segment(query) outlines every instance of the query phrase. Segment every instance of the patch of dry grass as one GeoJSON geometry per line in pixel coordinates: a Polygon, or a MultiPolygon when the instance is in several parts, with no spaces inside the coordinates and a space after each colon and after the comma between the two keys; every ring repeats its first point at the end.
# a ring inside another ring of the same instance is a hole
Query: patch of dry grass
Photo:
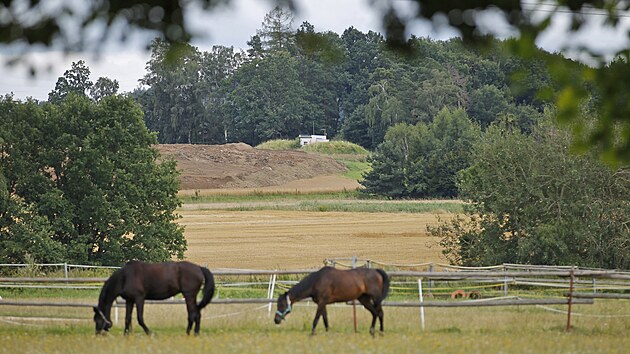
{"type": "MultiPolygon", "coordinates": [[[[254,211],[188,210],[182,210],[180,223],[185,226],[185,234],[189,248],[185,255],[188,260],[214,268],[288,269],[321,267],[325,258],[346,258],[354,256],[386,262],[400,263],[443,262],[437,240],[426,232],[426,226],[436,224],[438,214],[428,213],[366,213],[275,211],[270,210],[254,211]]],[[[439,214],[443,220],[452,214],[439,214]]]]}

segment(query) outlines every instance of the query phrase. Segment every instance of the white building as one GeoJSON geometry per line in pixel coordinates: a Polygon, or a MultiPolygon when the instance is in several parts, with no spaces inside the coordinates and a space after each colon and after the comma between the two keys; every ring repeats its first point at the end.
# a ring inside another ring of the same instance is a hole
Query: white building
{"type": "Polygon", "coordinates": [[[327,142],[329,141],[326,136],[327,135],[299,135],[300,145],[301,146],[322,142],[327,142]]]}

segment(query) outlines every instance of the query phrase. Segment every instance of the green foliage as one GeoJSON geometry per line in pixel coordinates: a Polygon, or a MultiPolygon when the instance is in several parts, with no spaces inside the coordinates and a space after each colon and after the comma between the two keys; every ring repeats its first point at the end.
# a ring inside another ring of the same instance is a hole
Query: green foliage
{"type": "MultiPolygon", "coordinates": [[[[371,4],[379,7],[386,37],[373,32],[364,35],[351,26],[335,41],[344,43],[319,52],[317,59],[307,58],[300,65],[308,102],[316,107],[302,117],[302,104],[293,107],[291,119],[298,117],[320,125],[331,137],[341,131],[347,139],[373,150],[380,143],[389,125],[404,122],[412,124],[433,116],[444,107],[468,109],[471,102],[481,108],[467,114],[484,126],[506,102],[490,91],[478,92],[474,98],[487,97],[498,104],[482,114],[484,105],[471,101],[471,93],[485,85],[494,86],[502,92],[508,86],[514,99],[506,101],[515,106],[532,105],[540,113],[549,98],[558,106],[559,119],[574,126],[574,147],[597,150],[603,159],[613,166],[627,165],[630,161],[630,127],[627,82],[630,76],[628,47],[622,48],[616,53],[599,53],[570,41],[562,51],[576,52],[593,63],[593,67],[581,69],[576,73],[566,59],[553,56],[532,60],[541,54],[536,45],[538,37],[547,30],[557,12],[566,12],[571,24],[566,31],[569,35],[582,29],[588,15],[603,14],[604,23],[628,34],[620,22],[630,8],[628,2],[580,0],[549,2],[550,11],[532,11],[519,1],[452,1],[432,2],[413,0],[419,9],[411,14],[396,7],[394,2],[371,4]],[[431,20],[441,18],[433,24],[453,26],[461,35],[462,42],[490,50],[491,55],[470,56],[468,50],[457,49],[453,55],[438,48],[443,44],[427,45],[417,38],[407,39],[407,25],[418,18],[431,20]],[[520,34],[506,48],[516,60],[496,55],[492,27],[487,25],[488,16],[467,16],[471,13],[491,11],[496,18],[512,26],[510,31],[520,34]],[[401,90],[388,88],[379,94],[369,91],[381,79],[370,79],[377,67],[407,73],[400,81],[401,90]],[[422,57],[422,70],[410,71],[400,65],[388,63],[393,55],[409,61],[422,57]],[[587,103],[595,114],[595,124],[583,123],[577,113],[587,103]],[[343,70],[327,70],[323,63],[342,60],[348,59],[343,70]],[[610,64],[609,57],[618,58],[610,64]]],[[[165,63],[176,63],[183,56],[188,56],[187,43],[192,37],[184,15],[188,11],[211,10],[232,0],[201,0],[192,2],[148,1],[123,2],[101,1],[78,11],[74,5],[63,2],[52,6],[41,6],[39,1],[12,1],[0,4],[0,12],[6,13],[0,33],[0,43],[50,46],[54,43],[67,51],[101,47],[93,38],[126,40],[131,28],[155,30],[169,44],[164,53],[165,63]],[[72,30],[66,30],[67,17],[59,14],[71,15],[78,26],[72,30]]],[[[277,7],[265,17],[262,28],[248,43],[252,47],[248,51],[250,60],[261,60],[270,52],[286,51],[303,59],[323,42],[321,38],[334,36],[315,34],[312,25],[306,24],[294,35],[292,28],[294,1],[275,0],[277,7]]],[[[153,117],[161,129],[191,120],[194,126],[183,124],[184,134],[175,138],[190,142],[217,142],[220,137],[223,111],[211,109],[218,103],[223,104],[223,99],[214,95],[207,101],[209,89],[192,84],[186,90],[186,103],[177,104],[178,110],[172,114],[163,111],[153,117]]],[[[69,90],[75,89],[70,82],[61,82],[51,100],[58,100],[69,90]]],[[[158,105],[163,96],[148,91],[149,106],[158,105]]],[[[255,139],[256,134],[238,132],[234,137],[250,136],[248,142],[257,143],[265,139],[255,139]]],[[[219,71],[208,71],[199,76],[215,76],[219,71]]],[[[35,65],[28,68],[35,75],[35,65]]],[[[216,88],[218,81],[209,80],[216,88]]],[[[25,59],[19,55],[14,61],[25,59]]],[[[187,70],[178,64],[178,70],[187,70]]]]}
{"type": "Polygon", "coordinates": [[[167,42],[155,40],[151,47],[152,55],[147,65],[147,73],[141,81],[150,88],[146,90],[140,90],[135,93],[145,112],[145,119],[148,129],[159,132],[158,139],[161,143],[225,143],[224,117],[219,103],[226,99],[223,87],[227,78],[232,75],[241,62],[241,55],[230,48],[214,46],[210,52],[201,53],[196,47],[184,44],[178,44],[178,55],[174,58],[170,57],[172,47],[167,42]]]}
{"type": "Polygon", "coordinates": [[[64,76],[59,77],[54,90],[49,93],[49,101],[57,103],[63,100],[68,94],[87,95],[88,91],[92,88],[93,84],[89,79],[90,71],[83,60],[79,60],[78,62],[72,62],[72,69],[64,71],[64,76]]]}
{"type": "Polygon", "coordinates": [[[307,92],[304,85],[299,78],[299,62],[286,51],[272,53],[261,59],[252,61],[241,66],[236,74],[230,78],[229,85],[232,89],[227,95],[225,108],[227,140],[231,142],[244,142],[251,145],[256,145],[264,141],[272,139],[287,139],[296,137],[303,131],[307,130],[306,122],[314,110],[314,105],[307,100],[307,92]]]}
{"type": "MultiPolygon", "coordinates": [[[[418,38],[410,40],[414,55],[406,56],[386,50],[383,36],[373,32],[363,33],[353,28],[346,29],[341,37],[331,32],[318,33],[310,23],[304,22],[295,34],[287,24],[292,18],[278,8],[267,16],[260,32],[251,39],[248,58],[230,48],[214,47],[210,53],[185,44],[178,45],[179,56],[170,60],[167,42],[155,41],[152,46],[152,57],[147,66],[148,72],[142,81],[149,89],[136,91],[135,95],[144,108],[146,125],[157,133],[160,143],[207,143],[244,142],[255,145],[271,139],[291,139],[306,132],[323,131],[331,138],[343,139],[373,150],[382,142],[388,129],[395,124],[430,123],[442,109],[462,109],[483,128],[498,120],[512,120],[527,132],[538,119],[546,104],[537,94],[543,88],[555,89],[543,58],[523,59],[509,55],[510,41],[492,41],[490,50],[480,51],[464,46],[460,40],[441,42],[418,38]]],[[[575,71],[581,69],[571,65],[568,70],[575,71]]]]}
{"type": "Polygon", "coordinates": [[[262,143],[256,146],[257,149],[278,150],[295,150],[300,148],[300,144],[298,139],[291,139],[293,140],[285,139],[275,139],[273,140],[269,140],[262,143]]]}
{"type": "Polygon", "coordinates": [[[143,259],[149,261],[167,260],[174,256],[182,257],[186,246],[182,228],[174,223],[179,202],[176,195],[179,185],[174,161],[157,162],[158,152],[150,146],[156,143],[155,135],[149,133],[142,120],[142,111],[130,97],[108,96],[95,103],[83,95],[69,94],[57,104],[39,105],[32,101],[18,102],[7,96],[0,101],[1,145],[1,165],[4,179],[1,197],[4,208],[0,213],[1,247],[0,256],[7,261],[22,262],[28,254],[40,261],[64,261],[82,264],[121,264],[130,259],[143,259]]]}
{"type": "Polygon", "coordinates": [[[502,125],[494,125],[474,147],[472,160],[474,164],[459,174],[459,185],[462,197],[470,201],[465,218],[458,218],[431,231],[442,238],[441,242],[450,261],[466,265],[488,265],[506,262],[515,263],[573,265],[626,269],[630,268],[630,234],[626,224],[630,209],[630,193],[629,174],[627,170],[611,171],[591,155],[576,156],[569,153],[569,138],[567,134],[547,126],[540,127],[531,135],[526,135],[502,125]]]}
{"type": "Polygon", "coordinates": [[[471,165],[470,152],[471,145],[479,138],[479,128],[471,122],[463,110],[453,110],[443,109],[434,119],[431,123],[418,123],[414,127],[404,123],[396,125],[389,129],[382,144],[370,159],[373,168],[365,174],[365,179],[361,182],[365,187],[365,192],[369,194],[377,194],[395,198],[452,197],[458,196],[455,181],[456,172],[471,165]]]}

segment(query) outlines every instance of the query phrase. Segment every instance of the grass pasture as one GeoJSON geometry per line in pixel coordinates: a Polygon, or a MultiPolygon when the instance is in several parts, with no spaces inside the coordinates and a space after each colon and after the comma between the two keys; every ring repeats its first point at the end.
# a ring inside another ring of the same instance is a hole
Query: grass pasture
{"type": "Polygon", "coordinates": [[[31,320],[13,319],[3,314],[0,319],[0,353],[262,353],[517,353],[624,353],[630,345],[630,319],[619,317],[586,317],[592,315],[630,313],[630,301],[598,301],[593,305],[575,306],[574,312],[583,316],[574,316],[572,333],[565,333],[566,315],[532,307],[425,309],[425,331],[421,331],[419,309],[385,307],[385,335],[371,338],[368,331],[371,316],[361,307],[357,307],[358,334],[353,333],[352,307],[344,305],[329,306],[330,332],[326,333],[321,322],[316,336],[309,335],[315,308],[312,304],[300,304],[288,317],[287,321],[276,327],[265,305],[210,305],[203,312],[201,335],[197,338],[185,336],[185,310],[183,305],[147,305],[145,320],[154,333],[153,337],[146,337],[135,321],[132,335],[123,337],[123,309],[119,310],[119,320],[108,336],[94,337],[90,309],[20,309],[21,315],[32,316],[31,320]],[[66,320],[44,320],[48,316],[62,318],[66,320]]]}

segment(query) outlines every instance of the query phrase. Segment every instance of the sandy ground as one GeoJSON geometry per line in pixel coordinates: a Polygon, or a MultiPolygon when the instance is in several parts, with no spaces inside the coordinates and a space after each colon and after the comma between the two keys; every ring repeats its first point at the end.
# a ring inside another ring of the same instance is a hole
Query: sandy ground
{"type": "MultiPolygon", "coordinates": [[[[349,258],[353,256],[385,262],[404,263],[443,262],[436,238],[429,236],[426,231],[426,225],[436,223],[437,214],[385,213],[310,212],[288,211],[230,211],[208,210],[182,210],[180,223],[185,226],[185,234],[189,250],[185,255],[188,260],[214,268],[275,269],[313,268],[322,266],[325,258],[349,258]]],[[[451,214],[440,214],[440,218],[448,218],[451,214]]]]}

